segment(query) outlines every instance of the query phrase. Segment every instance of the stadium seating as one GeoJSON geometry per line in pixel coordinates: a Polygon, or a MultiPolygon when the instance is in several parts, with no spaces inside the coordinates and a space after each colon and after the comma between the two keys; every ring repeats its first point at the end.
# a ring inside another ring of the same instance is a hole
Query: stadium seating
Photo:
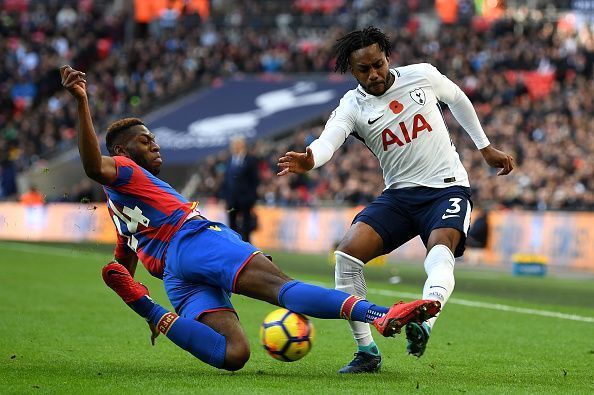
{"type": "MultiPolygon", "coordinates": [[[[116,6],[120,2],[94,1],[51,2],[23,1],[5,3],[0,12],[0,46],[5,55],[0,63],[2,102],[0,109],[0,163],[3,172],[26,169],[74,146],[74,115],[65,93],[61,91],[55,70],[63,62],[90,71],[89,85],[98,128],[124,114],[140,115],[191,90],[237,73],[258,73],[331,72],[333,63],[329,50],[337,35],[356,27],[374,24],[386,30],[394,40],[392,65],[429,61],[462,87],[472,100],[493,144],[515,154],[521,167],[511,176],[491,183],[494,175],[449,113],[445,112],[452,135],[472,180],[476,200],[489,204],[501,203],[508,208],[583,210],[594,208],[594,144],[588,134],[594,125],[590,117],[594,104],[594,39],[592,28],[537,10],[509,9],[504,17],[493,21],[469,17],[454,25],[443,24],[436,36],[421,23],[428,18],[426,2],[332,2],[333,6],[318,11],[316,2],[266,1],[224,2],[231,8],[219,9],[214,4],[208,19],[193,13],[174,16],[179,24],[158,18],[143,30],[129,25],[130,10],[116,6]]],[[[265,203],[293,205],[339,204],[365,204],[383,188],[382,179],[373,156],[356,141],[345,145],[327,166],[305,177],[275,178],[277,157],[289,149],[303,150],[306,140],[318,135],[324,122],[297,130],[283,144],[259,141],[254,149],[261,157],[262,178],[261,199],[265,203]]],[[[195,192],[203,201],[206,196],[216,198],[224,155],[207,159],[197,170],[203,181],[195,192]]],[[[5,186],[0,198],[16,193],[5,186]]]]}

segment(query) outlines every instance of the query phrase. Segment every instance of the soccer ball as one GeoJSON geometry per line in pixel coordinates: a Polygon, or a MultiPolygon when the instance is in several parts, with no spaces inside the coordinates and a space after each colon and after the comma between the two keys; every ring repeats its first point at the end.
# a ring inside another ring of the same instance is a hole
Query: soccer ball
{"type": "Polygon", "coordinates": [[[311,349],[315,335],[313,325],[308,318],[304,316],[283,308],[272,311],[266,316],[260,328],[260,339],[263,346],[269,355],[276,359],[286,362],[291,362],[296,361],[304,357],[311,349]]]}

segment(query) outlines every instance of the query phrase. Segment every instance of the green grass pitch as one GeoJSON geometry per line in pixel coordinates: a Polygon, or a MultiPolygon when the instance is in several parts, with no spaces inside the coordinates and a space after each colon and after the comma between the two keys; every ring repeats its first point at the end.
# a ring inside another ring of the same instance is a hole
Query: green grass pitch
{"type": "MultiPolygon", "coordinates": [[[[311,354],[296,363],[281,363],[266,355],[258,341],[258,331],[262,318],[275,307],[236,295],[233,300],[252,346],[252,358],[242,371],[231,373],[211,368],[176,347],[161,335],[155,347],[150,346],[148,326],[129,309],[102,282],[99,269],[110,259],[110,248],[93,246],[25,244],[0,242],[0,393],[155,393],[234,393],[330,393],[419,393],[426,394],[471,393],[594,394],[594,279],[590,278],[514,278],[507,272],[472,269],[458,263],[456,291],[434,329],[426,354],[420,359],[406,355],[404,336],[388,339],[375,336],[384,356],[382,373],[342,377],[336,371],[353,356],[354,346],[347,324],[343,321],[313,319],[317,335],[311,354]]],[[[419,297],[424,277],[422,264],[389,264],[382,268],[366,268],[370,300],[387,305],[397,300],[419,297]],[[400,284],[391,284],[386,280],[393,275],[401,276],[400,284]]],[[[275,261],[293,277],[332,286],[333,272],[325,257],[275,253],[275,261]]],[[[139,267],[137,277],[148,285],[155,300],[170,308],[161,284],[139,267]]]]}

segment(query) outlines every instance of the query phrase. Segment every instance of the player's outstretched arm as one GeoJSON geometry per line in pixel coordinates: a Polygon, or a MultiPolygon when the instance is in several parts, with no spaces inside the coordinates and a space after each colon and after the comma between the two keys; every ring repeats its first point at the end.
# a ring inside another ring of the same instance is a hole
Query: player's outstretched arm
{"type": "Polygon", "coordinates": [[[291,151],[287,153],[279,159],[277,165],[282,170],[276,174],[279,176],[283,176],[289,173],[303,174],[310,170],[314,167],[314,159],[313,154],[311,148],[307,147],[305,153],[299,153],[291,151]]]}
{"type": "Polygon", "coordinates": [[[486,147],[480,150],[487,164],[488,164],[492,167],[501,169],[496,175],[506,175],[510,173],[515,167],[515,160],[512,156],[489,145],[486,147]]]}
{"type": "Polygon", "coordinates": [[[101,155],[98,139],[93,126],[86,89],[86,84],[85,73],[74,69],[67,65],[60,67],[60,73],[63,86],[70,92],[77,102],[77,109],[79,121],[78,142],[79,153],[82,161],[84,170],[88,177],[102,184],[111,184],[116,178],[116,167],[114,158],[101,155]]]}
{"type": "Polygon", "coordinates": [[[128,271],[132,277],[134,277],[136,268],[137,266],[138,258],[136,254],[132,254],[122,257],[117,257],[113,259],[125,267],[128,271]]]}
{"type": "MultiPolygon", "coordinates": [[[[146,312],[138,311],[139,307],[134,304],[143,297],[149,295],[148,289],[144,284],[134,281],[132,277],[133,271],[131,273],[128,268],[124,263],[127,259],[118,258],[118,260],[109,262],[102,270],[102,277],[107,286],[117,293],[127,305],[140,315],[144,317],[146,312]]],[[[147,320],[151,334],[151,342],[153,346],[156,339],[160,332],[155,324],[147,320]]],[[[135,268],[137,260],[131,259],[126,263],[135,268]]]]}

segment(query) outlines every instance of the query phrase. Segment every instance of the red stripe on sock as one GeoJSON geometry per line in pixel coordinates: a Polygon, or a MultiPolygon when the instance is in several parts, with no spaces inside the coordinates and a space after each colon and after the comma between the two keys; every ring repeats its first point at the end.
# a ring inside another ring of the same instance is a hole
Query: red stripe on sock
{"type": "Polygon", "coordinates": [[[342,305],[340,311],[340,317],[344,319],[350,320],[353,309],[356,303],[363,299],[362,298],[352,295],[345,299],[345,300],[342,305]]]}

